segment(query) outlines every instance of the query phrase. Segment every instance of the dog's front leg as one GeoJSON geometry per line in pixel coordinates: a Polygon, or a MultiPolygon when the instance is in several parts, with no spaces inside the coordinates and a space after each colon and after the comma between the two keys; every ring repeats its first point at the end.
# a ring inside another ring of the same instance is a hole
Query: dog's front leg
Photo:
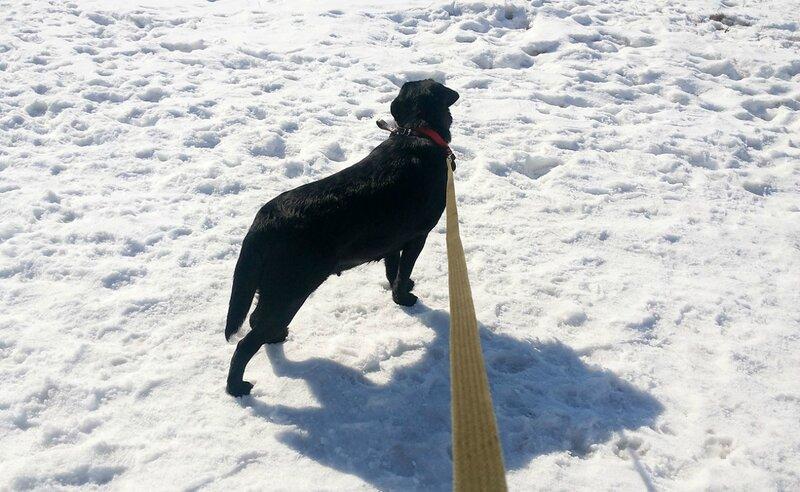
{"type": "MultiPolygon", "coordinates": [[[[391,289],[397,277],[400,259],[400,251],[384,256],[386,272],[386,277],[389,283],[391,289]]],[[[407,292],[413,290],[414,284],[414,280],[408,279],[407,292]]]]}
{"type": "Polygon", "coordinates": [[[388,254],[384,257],[386,277],[388,282],[391,287],[397,277],[398,269],[400,258],[400,250],[392,253],[388,254]]]}
{"type": "Polygon", "coordinates": [[[417,297],[409,292],[413,287],[413,282],[409,279],[416,261],[424,246],[427,236],[423,236],[411,241],[404,246],[400,259],[396,278],[392,284],[392,296],[395,303],[405,306],[411,306],[416,303],[417,297]]]}

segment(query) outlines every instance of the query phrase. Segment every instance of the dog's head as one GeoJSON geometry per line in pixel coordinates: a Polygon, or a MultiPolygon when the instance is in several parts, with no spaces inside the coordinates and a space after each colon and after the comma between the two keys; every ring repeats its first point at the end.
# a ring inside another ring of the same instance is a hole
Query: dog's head
{"type": "Polygon", "coordinates": [[[391,114],[399,126],[408,127],[427,126],[438,132],[449,143],[451,139],[450,128],[453,119],[448,108],[458,100],[459,94],[455,91],[431,79],[408,82],[403,84],[399,94],[391,104],[391,114]]]}

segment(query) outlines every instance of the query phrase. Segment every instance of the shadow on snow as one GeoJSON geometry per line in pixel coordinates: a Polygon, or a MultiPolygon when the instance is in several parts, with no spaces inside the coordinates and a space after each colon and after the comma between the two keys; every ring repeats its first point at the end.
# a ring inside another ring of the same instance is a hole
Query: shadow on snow
{"type": "MultiPolygon", "coordinates": [[[[257,414],[275,423],[291,427],[278,436],[281,442],[324,465],[361,478],[379,489],[422,489],[449,490],[451,486],[450,413],[448,341],[449,317],[447,313],[430,309],[420,303],[408,312],[434,331],[435,337],[420,360],[412,365],[397,369],[387,384],[374,384],[359,371],[330,360],[317,358],[297,362],[286,359],[281,345],[267,347],[267,353],[276,376],[305,380],[320,406],[301,408],[267,404],[251,397],[242,401],[257,414]]],[[[566,451],[578,456],[590,452],[592,445],[608,441],[615,432],[652,425],[663,407],[652,397],[605,370],[584,364],[576,352],[560,342],[531,342],[493,333],[481,324],[480,331],[507,470],[522,468],[538,455],[566,451]]]]}

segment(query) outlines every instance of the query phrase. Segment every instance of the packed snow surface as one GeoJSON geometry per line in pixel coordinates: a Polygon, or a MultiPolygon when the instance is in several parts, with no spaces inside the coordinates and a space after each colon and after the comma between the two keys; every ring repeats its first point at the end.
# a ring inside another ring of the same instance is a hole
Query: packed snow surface
{"type": "Polygon", "coordinates": [[[251,396],[235,400],[224,393],[224,379],[233,346],[223,343],[223,324],[237,249],[257,209],[276,194],[353,164],[386,137],[375,125],[405,80],[432,77],[461,92],[453,111],[457,190],[466,252],[511,490],[800,489],[800,28],[796,2],[747,0],[465,2],[202,0],[36,1],[1,0],[0,16],[0,489],[105,488],[114,489],[447,490],[452,480],[449,441],[448,310],[443,222],[433,230],[414,273],[420,303],[407,310],[393,304],[379,264],[366,265],[331,279],[311,297],[291,325],[288,342],[257,355],[246,376],[257,384],[251,396]]]}

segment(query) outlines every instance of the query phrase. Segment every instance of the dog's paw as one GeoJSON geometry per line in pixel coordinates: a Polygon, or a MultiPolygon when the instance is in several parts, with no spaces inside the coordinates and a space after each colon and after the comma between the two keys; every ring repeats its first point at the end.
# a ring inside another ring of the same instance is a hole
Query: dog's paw
{"type": "Polygon", "coordinates": [[[264,343],[269,344],[274,344],[281,343],[285,342],[288,336],[288,328],[284,328],[284,329],[276,333],[271,334],[265,338],[264,343]]]}
{"type": "Polygon", "coordinates": [[[416,303],[418,299],[415,295],[408,292],[393,292],[392,298],[395,303],[399,305],[406,306],[412,306],[416,303]]]}
{"type": "Polygon", "coordinates": [[[395,282],[390,284],[391,290],[394,292],[401,292],[406,293],[412,291],[416,283],[410,278],[408,280],[402,281],[395,280],[395,282]]]}
{"type": "Polygon", "coordinates": [[[237,333],[238,329],[234,329],[227,327],[226,326],[225,333],[225,338],[226,342],[230,342],[230,341],[233,336],[233,335],[237,333]]]}
{"type": "Polygon", "coordinates": [[[226,387],[226,392],[230,395],[234,397],[239,397],[249,395],[254,385],[247,381],[241,381],[237,383],[233,383],[229,382],[226,387]]]}
{"type": "MultiPolygon", "coordinates": [[[[414,281],[410,279],[409,279],[404,287],[404,288],[398,290],[403,290],[408,292],[412,291],[415,285],[414,281]]],[[[389,281],[388,288],[391,290],[395,290],[396,288],[392,281],[389,281]]]]}

